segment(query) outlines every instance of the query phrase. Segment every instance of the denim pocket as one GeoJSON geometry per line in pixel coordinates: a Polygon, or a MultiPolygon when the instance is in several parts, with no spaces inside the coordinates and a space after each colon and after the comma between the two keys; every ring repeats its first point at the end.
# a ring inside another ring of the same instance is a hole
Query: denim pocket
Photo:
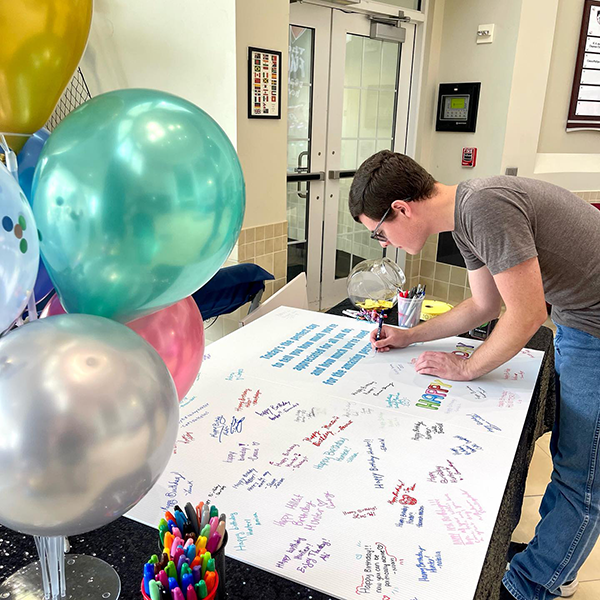
{"type": "Polygon", "coordinates": [[[560,356],[561,355],[560,348],[560,343],[562,339],[563,335],[562,328],[559,326],[557,326],[557,330],[555,335],[554,338],[554,345],[556,353],[560,356]]]}

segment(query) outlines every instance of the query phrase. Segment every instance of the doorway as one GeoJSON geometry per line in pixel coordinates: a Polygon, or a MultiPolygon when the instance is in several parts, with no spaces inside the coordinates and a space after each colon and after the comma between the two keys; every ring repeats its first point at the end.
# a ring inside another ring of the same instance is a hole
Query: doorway
{"type": "MultiPolygon", "coordinates": [[[[348,210],[348,196],[354,173],[364,160],[379,150],[388,149],[406,153],[415,45],[415,24],[411,22],[400,23],[405,32],[404,42],[375,39],[371,31],[373,16],[304,3],[293,3],[290,8],[288,95],[288,164],[287,187],[288,251],[288,281],[303,270],[307,276],[310,309],[324,310],[346,298],[346,278],[353,267],[363,260],[383,257],[384,251],[380,244],[370,239],[369,232],[359,223],[355,223],[348,210]]],[[[403,266],[405,253],[391,248],[386,253],[403,266]]]]}

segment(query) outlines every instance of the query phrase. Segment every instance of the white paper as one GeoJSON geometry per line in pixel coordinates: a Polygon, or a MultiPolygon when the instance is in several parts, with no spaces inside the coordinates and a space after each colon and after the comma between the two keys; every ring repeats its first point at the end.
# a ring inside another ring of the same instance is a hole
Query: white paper
{"type": "Polygon", "coordinates": [[[581,82],[583,84],[596,84],[596,85],[600,84],[600,70],[582,69],[581,82]]]}
{"type": "Polygon", "coordinates": [[[575,114],[579,116],[600,116],[600,102],[588,101],[578,101],[576,107],[575,114]]]}
{"type": "Polygon", "coordinates": [[[283,307],[208,347],[199,378],[181,404],[180,429],[173,457],[157,484],[127,516],[155,527],[166,509],[207,498],[229,517],[227,555],[339,598],[373,597],[423,600],[445,598],[451,589],[453,600],[473,598],[540,365],[543,353],[526,349],[499,369],[474,382],[450,382],[416,374],[412,363],[426,349],[470,354],[479,343],[455,338],[376,355],[369,349],[368,334],[373,326],[347,318],[283,307]]]}
{"type": "Polygon", "coordinates": [[[600,7],[596,6],[592,6],[590,12],[590,16],[588,24],[588,35],[593,36],[600,36],[600,7]]]}
{"type": "Polygon", "coordinates": [[[591,37],[587,37],[586,40],[585,51],[587,52],[591,52],[600,53],[600,38],[591,37]]]}
{"type": "Polygon", "coordinates": [[[600,55],[593,53],[589,53],[585,52],[584,55],[583,64],[583,68],[600,69],[600,55]]]}
{"type": "Polygon", "coordinates": [[[593,100],[600,101],[600,86],[580,85],[579,87],[578,100],[593,100]]]}

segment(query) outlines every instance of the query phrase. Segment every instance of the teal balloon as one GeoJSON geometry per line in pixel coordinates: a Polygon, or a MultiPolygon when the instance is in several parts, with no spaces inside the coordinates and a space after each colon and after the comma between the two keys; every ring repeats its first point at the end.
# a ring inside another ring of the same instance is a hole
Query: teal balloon
{"type": "Polygon", "coordinates": [[[176,96],[153,90],[127,89],[96,96],[70,113],[53,132],[43,147],[32,184],[34,213],[41,236],[40,248],[44,262],[64,308],[70,313],[84,313],[108,317],[124,323],[151,313],[185,298],[204,285],[220,268],[234,247],[242,225],[245,206],[245,191],[242,170],[234,148],[225,133],[209,115],[193,104],[176,96]]]}

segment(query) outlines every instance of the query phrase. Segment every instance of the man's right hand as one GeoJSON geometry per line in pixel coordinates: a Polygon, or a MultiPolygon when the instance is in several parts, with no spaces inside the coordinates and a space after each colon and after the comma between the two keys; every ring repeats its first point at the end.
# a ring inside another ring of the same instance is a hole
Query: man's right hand
{"type": "Polygon", "coordinates": [[[377,352],[386,352],[395,348],[402,348],[406,347],[412,343],[411,334],[411,330],[402,330],[392,326],[384,325],[381,331],[380,340],[376,339],[378,329],[373,330],[370,335],[370,341],[373,349],[377,352]]]}

